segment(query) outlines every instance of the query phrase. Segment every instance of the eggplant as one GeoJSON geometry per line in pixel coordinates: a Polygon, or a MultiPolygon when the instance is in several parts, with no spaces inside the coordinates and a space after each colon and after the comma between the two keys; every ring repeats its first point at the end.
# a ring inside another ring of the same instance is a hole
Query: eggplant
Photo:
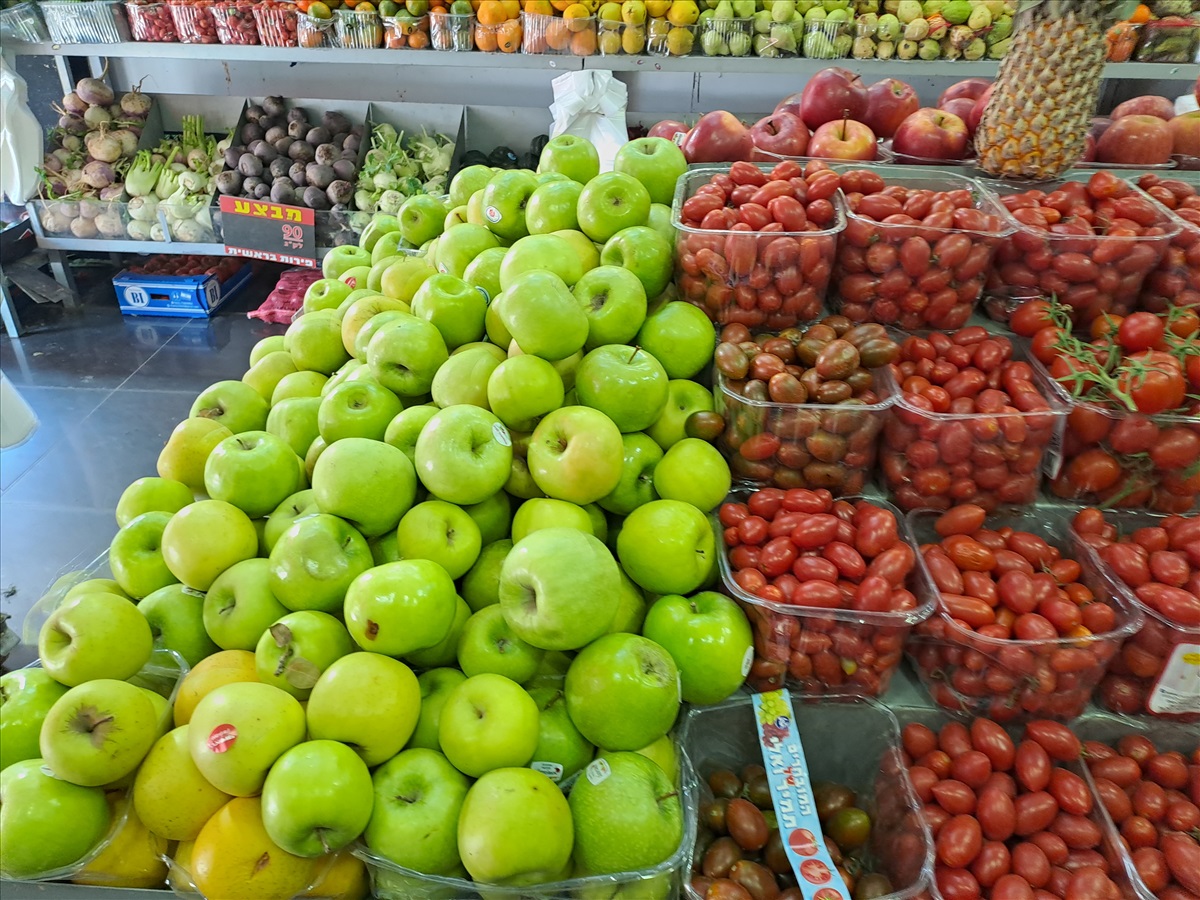
{"type": "Polygon", "coordinates": [[[285,116],[286,111],[284,98],[277,96],[270,96],[265,98],[262,104],[263,110],[269,115],[275,117],[285,116]]]}
{"type": "Polygon", "coordinates": [[[325,191],[313,186],[306,188],[303,194],[303,203],[310,208],[316,210],[327,210],[331,205],[325,191]]]}
{"type": "Polygon", "coordinates": [[[305,142],[298,140],[290,146],[288,154],[291,159],[307,163],[313,161],[315,157],[315,152],[311,146],[305,142]]]}
{"type": "Polygon", "coordinates": [[[326,166],[330,166],[341,157],[341,151],[333,145],[326,143],[316,147],[314,154],[314,158],[317,163],[326,166]]]}
{"type": "Polygon", "coordinates": [[[238,169],[244,176],[251,177],[261,176],[264,168],[262,160],[258,157],[251,153],[244,153],[240,159],[238,165],[238,169]]]}
{"type": "Polygon", "coordinates": [[[331,166],[316,163],[310,163],[306,168],[306,177],[308,184],[314,186],[323,190],[329,187],[335,180],[335,173],[331,166]]]}

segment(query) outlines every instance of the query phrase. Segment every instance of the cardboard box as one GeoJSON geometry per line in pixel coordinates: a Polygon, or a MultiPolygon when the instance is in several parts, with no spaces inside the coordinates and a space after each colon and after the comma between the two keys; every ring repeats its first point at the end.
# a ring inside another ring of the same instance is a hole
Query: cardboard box
{"type": "Polygon", "coordinates": [[[215,275],[177,276],[131,274],[123,271],[112,279],[122,314],[194,318],[210,317],[217,309],[246,285],[252,277],[252,267],[248,262],[222,284],[215,275]]]}

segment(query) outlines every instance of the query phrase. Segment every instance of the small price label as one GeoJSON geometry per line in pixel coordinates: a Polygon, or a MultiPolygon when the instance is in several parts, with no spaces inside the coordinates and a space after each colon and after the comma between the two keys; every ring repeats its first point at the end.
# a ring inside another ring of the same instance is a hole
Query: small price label
{"type": "Polygon", "coordinates": [[[223,195],[220,199],[221,220],[226,252],[231,255],[247,257],[297,266],[316,267],[315,212],[311,209],[223,195]]]}
{"type": "Polygon", "coordinates": [[[231,749],[236,741],[238,736],[236,727],[231,724],[222,724],[213,729],[206,741],[208,749],[212,752],[218,754],[224,753],[231,749]]]}

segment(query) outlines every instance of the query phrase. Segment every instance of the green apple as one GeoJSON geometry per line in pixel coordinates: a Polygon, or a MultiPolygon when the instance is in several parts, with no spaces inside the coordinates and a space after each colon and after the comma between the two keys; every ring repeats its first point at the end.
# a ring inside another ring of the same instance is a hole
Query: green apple
{"type": "Polygon", "coordinates": [[[442,233],[447,207],[437,198],[429,194],[419,193],[409,197],[401,207],[398,215],[399,229],[403,239],[416,247],[436,237],[442,233]]]}
{"type": "Polygon", "coordinates": [[[403,410],[403,404],[394,393],[373,380],[348,380],[334,387],[319,403],[318,424],[320,435],[329,444],[351,437],[381,441],[391,420],[403,410]]]}
{"type": "Polygon", "coordinates": [[[528,200],[539,184],[533,174],[523,170],[504,170],[493,176],[484,188],[481,200],[483,217],[489,230],[501,239],[514,241],[528,234],[525,213],[528,200]]]}
{"type": "Polygon", "coordinates": [[[316,514],[320,511],[317,507],[314,493],[310,488],[288,496],[268,517],[264,528],[263,541],[268,556],[280,537],[291,525],[295,520],[304,516],[316,514]]]}
{"type": "Polygon", "coordinates": [[[422,748],[441,751],[438,736],[441,713],[446,701],[455,688],[466,680],[466,676],[457,668],[435,668],[422,673],[418,678],[421,694],[420,710],[416,726],[407,746],[411,748],[422,748]]]}
{"type": "Polygon", "coordinates": [[[462,279],[482,293],[486,302],[490,303],[501,292],[500,281],[500,268],[507,254],[507,247],[491,247],[478,254],[465,268],[462,279]]]}
{"type": "Polygon", "coordinates": [[[612,492],[597,501],[601,508],[617,515],[627,516],[637,508],[658,498],[654,483],[655,468],[664,456],[662,449],[648,436],[641,432],[633,432],[622,435],[623,453],[623,464],[621,476],[617,486],[612,492]]]}
{"type": "Polygon", "coordinates": [[[163,557],[162,544],[163,533],[173,514],[168,512],[152,511],[139,515],[120,528],[110,544],[108,556],[109,566],[118,584],[124,593],[139,599],[162,587],[174,583],[178,580],[169,569],[163,557]]]}
{"type": "Polygon", "coordinates": [[[234,682],[217,687],[201,699],[193,712],[189,725],[188,744],[193,761],[207,780],[216,788],[235,797],[249,797],[260,793],[270,768],[285,751],[302,742],[305,737],[305,711],[293,696],[275,686],[253,682],[234,682]]]}
{"type": "Polygon", "coordinates": [[[449,188],[450,205],[455,207],[466,204],[470,197],[475,191],[483,189],[494,174],[493,170],[487,165],[472,165],[459,170],[450,183],[449,188]]]}
{"type": "Polygon", "coordinates": [[[110,809],[102,789],[75,785],[49,774],[40,758],[17,762],[0,773],[0,875],[5,879],[32,879],[72,866],[89,854],[108,832],[111,818],[110,809]]]}
{"type": "Polygon", "coordinates": [[[185,419],[175,427],[157,460],[156,469],[160,477],[179,481],[195,492],[204,492],[203,477],[205,463],[212,448],[234,433],[224,424],[211,418],[198,417],[185,419]]]}
{"type": "Polygon", "coordinates": [[[204,597],[178,583],[161,588],[148,595],[139,603],[138,608],[150,625],[155,647],[173,650],[180,654],[191,668],[204,658],[216,652],[220,649],[206,632],[203,619],[204,597]]]}
{"type": "MultiPolygon", "coordinates": [[[[344,349],[354,357],[359,357],[357,350],[359,336],[370,322],[383,312],[410,312],[410,302],[389,297],[378,292],[354,301],[343,312],[341,318],[341,334],[344,349]]],[[[364,346],[367,338],[363,339],[364,346]]]]}
{"type": "Polygon", "coordinates": [[[127,679],[137,673],[149,660],[153,647],[153,637],[147,620],[130,600],[108,593],[81,594],[64,602],[43,622],[38,637],[38,654],[47,673],[57,681],[71,687],[96,679],[127,679]]]}
{"type": "Polygon", "coordinates": [[[446,274],[437,274],[424,281],[416,293],[412,302],[412,314],[432,323],[441,334],[447,348],[451,350],[463,344],[479,340],[484,333],[484,318],[487,302],[483,294],[460,277],[446,274]]]}
{"type": "Polygon", "coordinates": [[[222,572],[212,584],[203,599],[203,621],[207,634],[222,650],[253,650],[264,631],[288,611],[275,597],[270,588],[270,563],[268,559],[255,558],[241,561],[222,572]]]}
{"type": "MultiPolygon", "coordinates": [[[[306,314],[321,309],[336,309],[351,292],[350,286],[334,278],[324,278],[312,283],[306,291],[303,300],[303,309],[306,314]]],[[[282,344],[276,349],[282,349],[282,344]]]]}
{"type": "Polygon", "coordinates": [[[212,500],[227,502],[241,510],[250,518],[259,518],[267,515],[302,485],[297,485],[299,466],[297,454],[283,439],[265,431],[250,431],[236,434],[217,445],[209,456],[205,468],[205,488],[212,500]]]}
{"type": "Polygon", "coordinates": [[[499,593],[500,575],[504,562],[513,546],[513,541],[508,539],[500,539],[483,547],[477,560],[463,579],[461,593],[472,611],[478,611],[490,605],[499,603],[499,593]]]}
{"type": "Polygon", "coordinates": [[[657,419],[646,429],[646,433],[657,442],[663,450],[667,450],[674,444],[686,437],[685,425],[689,416],[698,411],[711,411],[715,408],[712,392],[696,382],[683,379],[671,379],[668,385],[668,397],[666,405],[657,419]]]}
{"type": "MultiPolygon", "coordinates": [[[[679,785],[680,768],[679,755],[671,735],[667,734],[635,752],[656,763],[667,776],[671,783],[675,785],[679,785]]],[[[609,751],[599,750],[602,755],[609,751]]]]}
{"type": "Polygon", "coordinates": [[[437,272],[458,278],[462,278],[469,264],[486,250],[500,247],[500,239],[483,223],[469,223],[451,228],[439,240],[433,262],[437,272]]]}
{"type": "Polygon", "coordinates": [[[530,499],[544,497],[545,493],[534,482],[525,458],[514,456],[511,473],[505,485],[505,491],[515,497],[521,499],[530,499]]]}
{"type": "Polygon", "coordinates": [[[280,400],[273,405],[268,417],[265,430],[283,441],[297,457],[303,458],[319,434],[318,411],[322,403],[321,398],[316,396],[308,397],[291,397],[280,400]]]}
{"type": "Polygon", "coordinates": [[[306,700],[319,677],[333,662],[353,651],[353,643],[345,627],[332,615],[314,610],[303,610],[285,615],[264,631],[255,648],[256,669],[259,681],[276,686],[301,700],[306,700]]]}
{"type": "Polygon", "coordinates": [[[499,314],[502,324],[523,352],[553,361],[565,358],[582,348],[587,336],[588,324],[587,316],[561,278],[552,272],[532,271],[519,276],[504,292],[499,314]]]}
{"type": "Polygon", "coordinates": [[[405,655],[405,660],[415,668],[424,669],[453,665],[457,659],[457,649],[460,637],[467,622],[472,614],[471,608],[459,595],[455,600],[455,615],[450,628],[443,640],[434,646],[419,650],[412,651],[405,655]]]}
{"type": "Polygon", "coordinates": [[[425,425],[439,412],[438,407],[431,405],[409,406],[392,420],[385,432],[384,442],[403,451],[415,468],[415,449],[418,438],[425,425]]]}
{"type": "Polygon", "coordinates": [[[50,709],[43,722],[39,738],[40,756],[58,778],[83,786],[97,787],[114,782],[135,771],[158,737],[159,713],[143,689],[123,680],[98,678],[70,688],[50,709]]]}
{"type": "Polygon", "coordinates": [[[557,784],[561,784],[582,770],[593,758],[596,749],[578,732],[567,711],[564,692],[558,687],[539,687],[529,691],[539,709],[539,741],[530,767],[546,775],[557,784]]]}
{"type": "Polygon", "coordinates": [[[298,856],[313,858],[338,851],[360,836],[370,820],[374,799],[374,791],[371,774],[363,760],[349,747],[334,740],[310,740],[286,750],[273,765],[264,782],[262,797],[262,819],[268,835],[283,850],[298,856]]]}
{"type": "Polygon", "coordinates": [[[400,661],[376,653],[354,652],[337,659],[323,671],[311,691],[306,708],[308,733],[312,740],[336,740],[350,746],[369,767],[377,766],[395,756],[410,738],[415,728],[421,704],[420,686],[411,669],[400,661]]]}
{"type": "Polygon", "coordinates": [[[458,848],[464,865],[475,881],[484,884],[526,886],[561,880],[569,867],[574,833],[570,808],[561,790],[544,774],[527,768],[500,768],[487,773],[471,787],[462,806],[458,824],[458,848]]]}
{"type": "Polygon", "coordinates": [[[668,399],[668,376],[658,360],[642,349],[622,344],[609,344],[598,347],[587,354],[577,368],[575,388],[580,404],[603,412],[623,433],[640,432],[654,423],[663,411],[668,399]]]}
{"type": "Polygon", "coordinates": [[[331,376],[326,376],[326,380],[322,387],[320,395],[323,399],[331,391],[341,384],[345,383],[351,376],[366,364],[361,360],[351,358],[331,376]]]}
{"type": "Polygon", "coordinates": [[[699,308],[683,301],[669,301],[647,317],[636,337],[636,343],[656,357],[672,379],[687,379],[697,375],[711,363],[715,344],[715,332],[713,324],[699,308]]]}
{"type": "Polygon", "coordinates": [[[548,271],[558,275],[569,288],[579,280],[583,273],[582,265],[569,242],[557,234],[546,233],[526,236],[516,241],[509,249],[500,268],[500,287],[507,291],[521,275],[533,271],[548,271]]]}
{"type": "Polygon", "coordinates": [[[525,642],[509,626],[499,605],[490,605],[471,615],[460,634],[456,652],[459,666],[468,677],[488,672],[502,675],[520,684],[530,679],[536,671],[544,651],[525,642]]]}
{"type": "Polygon", "coordinates": [[[418,437],[415,449],[416,472],[424,486],[437,497],[452,503],[464,505],[479,503],[502,489],[511,467],[512,449],[509,433],[499,418],[488,411],[472,405],[463,404],[446,408],[436,413],[426,424],[418,437]]]}
{"type": "Polygon", "coordinates": [[[54,703],[68,691],[67,687],[56,681],[44,668],[24,668],[0,675],[0,771],[25,759],[36,759],[40,757],[39,738],[42,724],[54,703]]]}
{"type": "Polygon", "coordinates": [[[63,603],[83,594],[94,593],[110,593],[130,599],[113,579],[94,578],[76,581],[81,572],[70,572],[58,579],[46,592],[44,596],[55,595],[70,583],[70,587],[62,597],[63,603]]]}
{"type": "Polygon", "coordinates": [[[118,526],[123,527],[135,518],[143,513],[155,511],[173,513],[194,501],[192,489],[181,482],[172,479],[157,477],[144,477],[135,480],[123,491],[116,508],[116,517],[118,526]]]}
{"type": "Polygon", "coordinates": [[[613,165],[614,171],[630,175],[639,181],[649,192],[652,202],[669,206],[673,202],[677,181],[687,170],[687,161],[679,147],[672,140],[658,137],[647,137],[632,140],[623,145],[617,153],[613,165]]]}
{"type": "Polygon", "coordinates": [[[677,851],[683,839],[684,815],[679,792],[663,770],[651,760],[635,752],[613,752],[592,763],[573,787],[569,801],[575,828],[574,858],[578,875],[612,874],[650,868],[667,860],[677,851]]]}
{"type": "Polygon", "coordinates": [[[469,505],[463,508],[480,529],[481,544],[485,546],[510,535],[512,519],[512,509],[511,498],[502,489],[479,503],[469,505]]]}
{"type": "Polygon", "coordinates": [[[637,750],[662,737],[673,725],[680,707],[680,683],[678,670],[670,654],[658,644],[643,636],[618,633],[603,636],[582,650],[570,664],[564,687],[570,717],[585,738],[595,745],[614,750],[637,750]]]}
{"type": "Polygon", "coordinates": [[[496,358],[494,346],[474,343],[461,353],[456,350],[438,370],[431,385],[431,393],[435,404],[443,408],[460,405],[470,405],[488,409],[487,386],[490,376],[502,361],[496,358]]]}
{"type": "Polygon", "coordinates": [[[605,633],[642,633],[644,620],[647,612],[645,593],[622,571],[618,606],[617,612],[605,633]]]}
{"type": "Polygon", "coordinates": [[[621,230],[609,239],[601,252],[601,263],[606,266],[619,266],[632,272],[641,282],[648,297],[657,297],[672,281],[674,249],[673,244],[652,228],[644,225],[636,225],[621,230]]]}
{"type": "Polygon", "coordinates": [[[529,199],[526,210],[526,222],[530,235],[548,234],[566,230],[576,230],[578,226],[577,211],[578,199],[583,187],[581,183],[573,180],[564,180],[539,184],[529,199]]]}
{"type": "Polygon", "coordinates": [[[481,534],[474,520],[459,506],[440,500],[429,500],[416,505],[403,516],[397,529],[398,550],[404,560],[430,560],[446,571],[452,580],[464,576],[479,556],[482,545],[481,534]]]}
{"type": "Polygon", "coordinates": [[[538,741],[538,711],[536,703],[519,684],[499,674],[485,673],[469,677],[452,691],[441,712],[438,731],[439,743],[448,760],[464,774],[476,778],[491,770],[512,766],[524,766],[530,762],[538,741]]]}
{"type": "Polygon", "coordinates": [[[653,202],[645,224],[660,234],[666,240],[674,246],[677,238],[677,233],[673,221],[673,215],[671,206],[653,202]]]}
{"type": "Polygon", "coordinates": [[[204,823],[232,798],[211,785],[203,776],[192,760],[188,746],[189,725],[184,725],[159,738],[146,756],[138,770],[131,793],[134,810],[141,821],[152,833],[168,840],[191,841],[198,835],[204,823]]]}
{"type": "Polygon", "coordinates": [[[487,340],[499,347],[505,348],[506,357],[513,341],[513,337],[507,328],[502,317],[505,295],[503,291],[494,296],[485,313],[485,328],[487,340]]]}
{"type": "Polygon", "coordinates": [[[317,461],[328,445],[324,439],[319,436],[312,442],[304,459],[304,465],[306,477],[310,480],[317,461]]]}
{"type": "Polygon", "coordinates": [[[603,265],[586,272],[573,289],[573,293],[588,319],[588,336],[584,349],[591,350],[603,345],[631,343],[646,317],[647,295],[642,282],[633,272],[615,265],[603,265]]]}
{"type": "Polygon", "coordinates": [[[256,363],[243,375],[242,381],[255,389],[266,400],[270,400],[279,381],[288,374],[294,374],[298,370],[289,353],[281,350],[272,352],[256,363]]]}
{"type": "Polygon", "coordinates": [[[538,688],[547,687],[561,689],[564,683],[566,674],[573,658],[572,654],[556,651],[549,651],[545,655],[534,677],[525,685],[526,689],[532,691],[538,688]]]}
{"type": "Polygon", "coordinates": [[[269,556],[270,571],[269,586],[272,594],[289,610],[314,609],[326,612],[338,612],[350,584],[358,575],[372,568],[373,560],[369,546],[361,534],[343,519],[324,513],[297,519],[278,539],[269,556]]]}
{"type": "MultiPolygon", "coordinates": [[[[387,324],[400,320],[404,317],[411,315],[411,309],[394,308],[375,313],[372,317],[365,322],[354,337],[352,353],[356,360],[365,362],[367,350],[372,337],[387,324]]],[[[375,380],[368,366],[355,366],[353,370],[346,375],[344,380],[358,380],[364,378],[375,380]]],[[[388,301],[396,304],[402,301],[388,301]]],[[[369,297],[366,302],[371,302],[369,297]]]]}
{"type": "Polygon", "coordinates": [[[360,235],[358,245],[368,252],[373,252],[379,241],[388,235],[398,234],[399,224],[397,216],[375,213],[360,235]]]}
{"type": "Polygon", "coordinates": [[[695,438],[686,438],[670,446],[654,470],[654,488],[660,498],[687,502],[706,513],[718,506],[725,498],[731,488],[731,474],[727,463],[721,453],[711,443],[695,438]]]}
{"type": "Polygon", "coordinates": [[[542,149],[537,169],[537,173],[557,172],[582,185],[586,184],[598,175],[600,170],[599,155],[594,145],[586,139],[578,136],[564,133],[551,138],[542,149]]]}
{"type": "MultiPolygon", "coordinates": [[[[202,418],[217,421],[234,433],[263,430],[269,409],[268,402],[252,387],[244,382],[227,380],[215,383],[202,391],[192,405],[189,415],[194,418],[202,418]]],[[[190,482],[180,478],[185,484],[190,482]]]]}
{"type": "Polygon", "coordinates": [[[648,215],[651,199],[647,190],[635,177],[619,172],[609,172],[591,179],[585,186],[578,201],[577,213],[581,231],[593,241],[604,243],[624,228],[645,224],[648,215]]]}
{"type": "Polygon", "coordinates": [[[388,298],[410,304],[422,282],[437,272],[428,260],[422,257],[405,256],[393,263],[384,273],[381,279],[380,292],[388,298]]]}
{"type": "Polygon", "coordinates": [[[370,290],[371,276],[372,269],[369,258],[367,264],[350,268],[341,275],[338,279],[355,289],[366,289],[370,290]]]}
{"type": "Polygon", "coordinates": [[[270,353],[282,350],[284,342],[282,333],[265,337],[256,342],[250,351],[248,363],[251,368],[263,358],[270,353]]]}
{"type": "Polygon", "coordinates": [[[457,829],[461,809],[468,792],[469,780],[450,764],[443,754],[433,749],[415,748],[400,753],[378,768],[373,775],[374,797],[372,813],[363,837],[371,852],[405,868],[431,875],[450,875],[460,866],[457,829]]]}
{"type": "Polygon", "coordinates": [[[714,592],[700,592],[689,598],[676,595],[665,595],[656,600],[647,613],[642,633],[668,650],[680,671],[683,699],[691,704],[712,705],[724,700],[740,688],[753,660],[753,637],[746,616],[733,600],[714,592]]]}
{"type": "Polygon", "coordinates": [[[412,507],[416,491],[416,477],[411,464],[401,450],[380,441],[356,436],[334,441],[319,458],[314,468],[312,480],[313,499],[320,511],[346,520],[366,538],[375,537],[395,529],[402,517],[412,507]]]}
{"type": "Polygon", "coordinates": [[[540,421],[531,438],[528,454],[529,471],[538,487],[552,497],[583,505],[594,502],[610,493],[619,483],[623,467],[623,447],[620,430],[603,412],[584,406],[568,406],[552,411],[540,421]]]}
{"type": "Polygon", "coordinates": [[[595,503],[590,503],[583,507],[584,511],[588,514],[590,520],[591,532],[595,536],[603,543],[607,542],[608,532],[608,520],[604,510],[595,503]]]}
{"type": "Polygon", "coordinates": [[[579,259],[585,274],[600,264],[600,247],[575,226],[569,229],[558,230],[552,233],[565,239],[570,243],[579,259]]]}
{"type": "Polygon", "coordinates": [[[322,258],[322,276],[327,279],[338,279],[347,271],[352,268],[369,264],[370,254],[368,250],[351,245],[344,245],[332,249],[322,258]]]}
{"type": "Polygon", "coordinates": [[[386,324],[373,335],[367,345],[366,357],[372,373],[379,383],[401,397],[415,397],[430,391],[436,370],[448,359],[449,354],[445,342],[437,328],[432,323],[414,316],[407,316],[386,324]]]}
{"type": "Polygon", "coordinates": [[[342,342],[340,317],[336,310],[322,309],[302,316],[293,321],[285,334],[286,347],[298,369],[316,371],[327,375],[332,373],[351,357],[342,342]]]}
{"type": "Polygon", "coordinates": [[[565,392],[561,377],[551,363],[537,356],[522,354],[505,360],[492,372],[487,384],[487,399],[492,412],[509,428],[523,431],[532,430],[538,418],[562,406],[565,392]]]}
{"type": "Polygon", "coordinates": [[[503,361],[509,357],[506,349],[492,343],[485,337],[480,340],[461,345],[452,352],[451,356],[461,355],[474,350],[483,350],[489,353],[498,363],[503,361]]]}
{"type": "Polygon", "coordinates": [[[706,583],[712,571],[716,550],[712,528],[705,515],[692,505],[681,501],[659,499],[639,507],[627,517],[618,540],[618,555],[625,572],[643,589],[655,593],[688,594],[706,583]]]}
{"type": "Polygon", "coordinates": [[[346,592],[344,611],[347,629],[360,648],[398,658],[412,651],[432,647],[444,640],[453,623],[456,610],[454,582],[441,566],[429,560],[407,558],[399,561],[372,568],[357,577],[346,592]]]}
{"type": "Polygon", "coordinates": [[[568,650],[581,648],[604,633],[617,612],[620,584],[619,569],[608,548],[594,536],[571,528],[554,527],[536,531],[516,543],[505,560],[501,573],[499,591],[500,605],[506,618],[518,636],[534,646],[550,650],[568,650]]]}
{"type": "Polygon", "coordinates": [[[569,502],[547,498],[532,498],[523,502],[515,515],[512,526],[512,540],[518,542],[531,533],[548,528],[569,528],[591,535],[595,534],[592,519],[585,508],[569,502]]]}
{"type": "Polygon", "coordinates": [[[372,558],[375,565],[381,565],[387,562],[397,561],[402,558],[399,553],[397,535],[393,530],[368,541],[372,554],[372,558]]]}

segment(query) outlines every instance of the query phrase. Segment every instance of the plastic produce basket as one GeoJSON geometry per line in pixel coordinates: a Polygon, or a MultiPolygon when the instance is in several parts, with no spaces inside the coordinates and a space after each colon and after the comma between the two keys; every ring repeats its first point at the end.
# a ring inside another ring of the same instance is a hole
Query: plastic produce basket
{"type": "Polygon", "coordinates": [[[481,886],[464,879],[423,874],[400,866],[371,852],[369,848],[356,845],[353,853],[367,864],[373,888],[372,895],[380,900],[452,900],[480,896],[493,900],[586,900],[593,897],[627,896],[631,898],[646,896],[675,896],[674,889],[686,872],[696,837],[699,788],[692,764],[681,746],[677,745],[680,767],[680,789],[684,814],[683,835],[680,845],[668,859],[653,867],[628,873],[582,877],[559,882],[523,887],[481,886]]]}
{"type": "Polygon", "coordinates": [[[631,55],[641,55],[645,50],[647,38],[647,29],[645,23],[632,24],[606,19],[597,19],[597,51],[600,56],[631,55]]]}
{"type": "MultiPolygon", "coordinates": [[[[859,803],[872,817],[869,863],[888,877],[895,889],[878,900],[913,900],[922,896],[932,877],[935,845],[921,814],[921,805],[904,770],[898,721],[888,709],[872,700],[858,699],[842,704],[804,704],[794,697],[795,725],[804,748],[810,780],[843,784],[858,793],[859,803]]],[[[713,799],[705,778],[714,769],[740,770],[747,764],[762,764],[762,751],[758,741],[751,700],[743,695],[715,706],[690,709],[681,727],[681,740],[694,762],[701,784],[701,796],[704,801],[713,799]]],[[[702,900],[689,884],[682,896],[688,900],[702,900]]],[[[694,869],[701,860],[693,859],[694,869]]]]}
{"type": "Polygon", "coordinates": [[[803,39],[803,28],[799,29],[800,33],[799,38],[791,23],[776,23],[755,17],[752,22],[752,49],[755,56],[762,58],[792,58],[800,55],[803,39]]]}
{"type": "Polygon", "coordinates": [[[407,49],[418,50],[430,48],[430,32],[429,15],[417,17],[405,16],[381,17],[384,31],[383,46],[389,49],[407,49]]]}
{"type": "Polygon", "coordinates": [[[975,309],[991,270],[994,255],[1014,229],[997,198],[978,181],[953,173],[929,172],[911,167],[861,165],[836,167],[843,176],[859,168],[880,174],[887,184],[943,192],[963,190],[972,194],[972,207],[1005,223],[991,231],[881,223],[848,210],[846,228],[841,235],[834,274],[834,308],[855,322],[873,321],[912,330],[923,328],[954,329],[964,326],[975,309]]]}
{"type": "Polygon", "coordinates": [[[49,40],[49,35],[39,11],[39,4],[30,0],[0,11],[0,36],[9,41],[35,43],[49,40]]]}
{"type": "Polygon", "coordinates": [[[714,387],[715,409],[725,417],[726,427],[719,442],[739,483],[829,489],[837,496],[862,492],[874,470],[879,438],[889,418],[896,393],[895,382],[887,366],[872,370],[879,402],[869,405],[852,401],[828,405],[812,403],[792,404],[746,398],[723,373],[716,372],[714,387]],[[751,439],[764,434],[770,437],[756,441],[757,448],[748,457],[740,452],[751,439]],[[766,449],[773,449],[769,456],[760,455],[766,449]]]}
{"type": "Polygon", "coordinates": [[[299,47],[309,49],[329,47],[334,46],[334,22],[333,18],[325,19],[320,19],[304,13],[297,13],[297,43],[299,47]]]}
{"type": "MultiPolygon", "coordinates": [[[[809,607],[766,600],[746,592],[734,579],[728,551],[718,536],[720,572],[725,589],[746,612],[754,633],[755,658],[746,683],[759,692],[786,687],[799,697],[827,697],[834,699],[883,696],[902,658],[905,641],[913,627],[933,615],[936,603],[932,596],[918,594],[917,608],[898,612],[877,612],[809,607]]],[[[849,496],[848,500],[868,499],[874,505],[896,515],[901,539],[918,552],[902,513],[885,501],[849,496]]],[[[733,497],[744,501],[749,493],[738,490],[733,497]]],[[[909,581],[914,589],[917,571],[915,567],[909,581]]]]}
{"type": "Polygon", "coordinates": [[[1138,308],[1155,312],[1166,312],[1170,306],[1200,308],[1200,225],[1176,216],[1180,224],[1180,231],[1172,239],[1157,267],[1145,277],[1138,303],[1138,308]]]}
{"type": "Polygon", "coordinates": [[[836,59],[850,57],[853,41],[853,23],[849,21],[828,21],[805,22],[801,45],[802,55],[807,58],[820,59],[836,59]]]}
{"type": "Polygon", "coordinates": [[[261,41],[254,13],[255,3],[244,2],[227,3],[219,2],[213,5],[211,9],[216,32],[220,43],[230,45],[259,45],[261,41]]]}
{"type": "Polygon", "coordinates": [[[474,50],[474,38],[475,16],[440,13],[430,15],[431,42],[435,50],[464,52],[474,50]]]}
{"type": "Polygon", "coordinates": [[[679,57],[691,55],[699,50],[697,34],[699,26],[695,25],[676,26],[671,24],[664,18],[647,19],[647,38],[646,51],[648,55],[672,57],[679,57]]]}
{"type": "Polygon", "coordinates": [[[336,46],[346,49],[373,49],[381,46],[383,39],[383,29],[379,14],[374,11],[364,12],[356,10],[339,9],[334,11],[334,42],[336,46]]]}
{"type": "MultiPolygon", "coordinates": [[[[682,204],[715,175],[729,172],[729,166],[691,168],[677,183],[672,213],[676,236],[676,267],[675,282],[682,298],[702,309],[716,324],[742,323],[754,330],[779,331],[819,317],[833,271],[839,236],[847,223],[839,192],[832,200],[836,217],[829,227],[821,230],[769,233],[761,234],[694,228],[682,225],[682,204]],[[726,253],[732,239],[747,239],[754,241],[763,263],[746,276],[733,272],[726,253]],[[777,308],[759,293],[770,286],[781,299],[777,308]]],[[[771,165],[761,165],[762,171],[770,171],[771,165]]]]}
{"type": "Polygon", "coordinates": [[[751,55],[753,47],[753,19],[749,18],[719,19],[709,18],[702,23],[699,38],[700,52],[706,56],[746,57],[751,55]]]}
{"type": "Polygon", "coordinates": [[[166,2],[126,2],[125,8],[132,36],[135,41],[152,42],[178,42],[178,37],[169,6],[166,2]]]}
{"type": "Polygon", "coordinates": [[[213,44],[219,42],[215,21],[212,14],[212,0],[203,0],[197,3],[185,2],[181,0],[170,0],[170,12],[175,26],[179,41],[183,43],[194,43],[213,44]]]}
{"type": "Polygon", "coordinates": [[[297,30],[297,9],[292,5],[268,6],[256,5],[253,10],[254,18],[262,44],[273,47],[294,47],[298,45],[297,30]]]}
{"type": "MultiPolygon", "coordinates": [[[[907,653],[936,705],[952,713],[982,715],[1001,723],[1028,718],[1070,719],[1081,714],[1123,641],[1140,628],[1143,617],[1096,567],[1083,544],[1069,532],[1070,511],[1063,509],[1038,508],[1027,514],[989,515],[985,527],[991,529],[1007,527],[1036,534],[1081,565],[1081,580],[1099,601],[1108,603],[1115,612],[1114,630],[1089,636],[1043,640],[1004,639],[981,635],[958,624],[940,607],[940,592],[919,553],[917,586],[923,599],[938,599],[940,608],[909,637],[907,653]]],[[[933,510],[916,510],[907,516],[916,544],[941,541],[933,526],[940,513],[933,510]]]]}
{"type": "Polygon", "coordinates": [[[485,52],[516,53],[521,51],[523,36],[523,31],[520,18],[506,20],[496,24],[487,25],[477,22],[474,31],[474,39],[477,51],[485,52]]]}
{"type": "Polygon", "coordinates": [[[125,17],[123,0],[94,0],[88,3],[70,2],[63,0],[45,0],[39,4],[51,39],[56,43],[117,43],[128,41],[131,37],[125,17]]]}

